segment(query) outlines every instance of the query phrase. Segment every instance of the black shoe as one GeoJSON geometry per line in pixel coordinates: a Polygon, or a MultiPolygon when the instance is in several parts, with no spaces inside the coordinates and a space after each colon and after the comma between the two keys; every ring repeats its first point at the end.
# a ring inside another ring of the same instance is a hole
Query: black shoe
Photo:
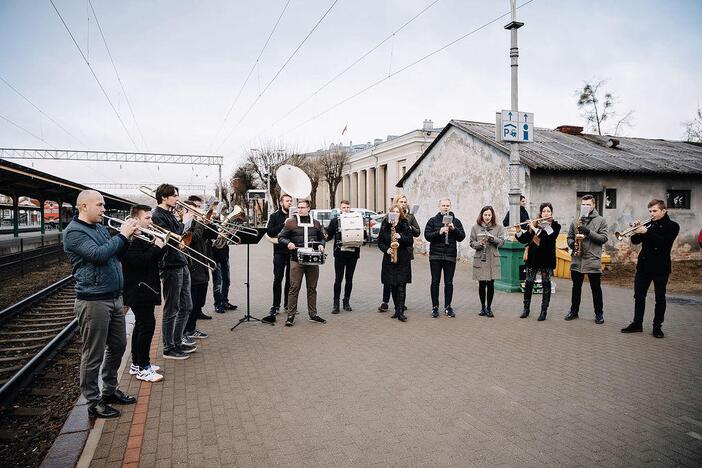
{"type": "Polygon", "coordinates": [[[272,306],[269,312],[269,315],[275,316],[276,315],[279,313],[279,307],[272,306]]]}
{"type": "Polygon", "coordinates": [[[407,321],[407,317],[404,314],[402,310],[400,310],[398,314],[397,319],[402,322],[406,322],[407,321]]]}
{"type": "Polygon", "coordinates": [[[96,404],[88,408],[88,413],[90,417],[97,418],[102,418],[107,419],[119,417],[121,413],[116,409],[109,405],[101,401],[96,404]]]}
{"type": "Polygon", "coordinates": [[[334,314],[339,314],[340,312],[339,302],[337,301],[335,301],[331,313],[334,314]]]}
{"type": "Polygon", "coordinates": [[[393,319],[397,319],[399,317],[399,313],[397,309],[395,309],[395,313],[390,317],[393,319]]]}
{"type": "Polygon", "coordinates": [[[231,304],[230,302],[226,302],[225,306],[224,304],[224,309],[227,310],[236,310],[238,309],[238,305],[231,304]]]}
{"type": "Polygon", "coordinates": [[[524,308],[523,312],[522,313],[519,318],[527,318],[529,316],[530,312],[531,311],[527,308],[524,308]]]}
{"type": "Polygon", "coordinates": [[[310,317],[309,316],[309,321],[323,324],[326,323],[326,320],[317,315],[314,316],[310,317]]]}
{"type": "Polygon", "coordinates": [[[478,315],[481,316],[486,316],[487,314],[486,308],[485,307],[481,307],[481,310],[478,315]]]}
{"type": "Polygon", "coordinates": [[[288,317],[285,323],[285,326],[290,327],[292,327],[294,324],[294,316],[288,316],[288,317]]]}
{"type": "Polygon", "coordinates": [[[106,404],[121,404],[125,405],[130,404],[134,404],[138,401],[135,397],[127,394],[118,389],[116,389],[112,395],[102,397],[102,402],[106,404]]]}
{"type": "MultiPolygon", "coordinates": [[[[387,303],[384,302],[378,307],[378,311],[381,312],[387,312],[389,308],[387,303]]],[[[395,318],[394,316],[393,318],[395,318]]]]}
{"type": "Polygon", "coordinates": [[[261,319],[262,322],[267,323],[273,324],[276,322],[276,318],[275,314],[271,314],[261,319]]]}
{"type": "Polygon", "coordinates": [[[641,324],[637,324],[633,322],[626,327],[622,329],[621,328],[621,333],[632,333],[643,332],[643,329],[641,324]]]}
{"type": "Polygon", "coordinates": [[[350,302],[348,299],[344,299],[346,300],[343,300],[343,310],[346,311],[351,311],[353,310],[351,306],[350,307],[350,302]]]}
{"type": "Polygon", "coordinates": [[[437,318],[439,315],[438,307],[433,307],[431,313],[431,314],[433,318],[437,318]]]}
{"type": "Polygon", "coordinates": [[[448,317],[455,318],[455,314],[451,306],[449,306],[445,308],[445,313],[448,317]]]}
{"type": "Polygon", "coordinates": [[[490,307],[488,307],[486,311],[486,317],[490,318],[494,318],[494,316],[493,312],[492,312],[490,307]]]}
{"type": "Polygon", "coordinates": [[[603,324],[604,322],[603,313],[602,313],[597,314],[596,312],[595,317],[595,324],[603,324]]]}
{"type": "Polygon", "coordinates": [[[198,319],[207,320],[211,320],[212,318],[212,316],[206,314],[201,311],[198,315],[198,319]]]}
{"type": "Polygon", "coordinates": [[[654,327],[652,333],[652,335],[656,338],[664,338],[665,335],[664,334],[662,331],[661,327],[654,327]]]}
{"type": "Polygon", "coordinates": [[[187,354],[182,352],[182,350],[174,349],[174,350],[166,352],[163,353],[163,358],[165,359],[184,360],[189,358],[190,356],[187,354]]]}
{"type": "Polygon", "coordinates": [[[578,313],[571,310],[570,310],[566,316],[565,315],[564,320],[569,321],[579,318],[578,313]]]}
{"type": "Polygon", "coordinates": [[[546,320],[547,314],[548,313],[544,310],[542,310],[537,320],[538,321],[542,321],[546,320]]]}
{"type": "Polygon", "coordinates": [[[225,309],[222,307],[217,307],[216,309],[215,307],[215,312],[219,314],[223,314],[225,313],[225,309]]]}

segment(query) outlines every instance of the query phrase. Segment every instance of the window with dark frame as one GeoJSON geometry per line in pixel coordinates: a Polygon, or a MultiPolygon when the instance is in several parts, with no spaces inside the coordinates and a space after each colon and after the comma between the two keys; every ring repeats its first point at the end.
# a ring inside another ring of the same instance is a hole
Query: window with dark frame
{"type": "Polygon", "coordinates": [[[617,190],[613,188],[607,188],[609,189],[605,189],[605,200],[604,205],[605,209],[616,209],[616,204],[617,190]]]}
{"type": "Polygon", "coordinates": [[[690,209],[691,194],[691,190],[671,190],[666,191],[666,204],[669,209],[690,209]]]}

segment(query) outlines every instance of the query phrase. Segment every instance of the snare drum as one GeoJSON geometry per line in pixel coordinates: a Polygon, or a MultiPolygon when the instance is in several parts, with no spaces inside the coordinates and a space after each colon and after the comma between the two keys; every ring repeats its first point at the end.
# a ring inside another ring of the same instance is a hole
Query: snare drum
{"type": "Polygon", "coordinates": [[[297,248],[297,257],[299,265],[320,265],[324,264],[325,259],[326,255],[324,252],[312,249],[313,248],[297,248]]]}

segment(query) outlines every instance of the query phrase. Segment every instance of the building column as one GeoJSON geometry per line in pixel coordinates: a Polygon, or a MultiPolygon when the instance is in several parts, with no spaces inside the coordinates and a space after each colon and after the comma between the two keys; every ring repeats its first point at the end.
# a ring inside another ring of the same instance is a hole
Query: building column
{"type": "Polygon", "coordinates": [[[358,173],[354,171],[351,175],[350,194],[350,201],[353,207],[358,207],[358,173]]]}
{"type": "Polygon", "coordinates": [[[17,193],[13,191],[11,195],[12,197],[13,224],[13,237],[19,237],[19,212],[18,197],[17,193]]]}
{"type": "Polygon", "coordinates": [[[379,167],[378,184],[378,209],[386,213],[388,209],[387,200],[387,165],[383,165],[379,167]]]}
{"type": "Polygon", "coordinates": [[[376,175],[376,169],[371,167],[368,171],[367,185],[368,199],[368,209],[372,209],[372,210],[377,212],[377,197],[376,190],[377,192],[376,175]]]}
{"type": "Polygon", "coordinates": [[[368,208],[367,199],[367,173],[368,171],[364,169],[359,172],[359,197],[358,206],[364,208],[368,208]]]}
{"type": "Polygon", "coordinates": [[[45,234],[45,201],[44,197],[40,197],[39,199],[40,205],[40,231],[42,236],[46,235],[45,234]]]}

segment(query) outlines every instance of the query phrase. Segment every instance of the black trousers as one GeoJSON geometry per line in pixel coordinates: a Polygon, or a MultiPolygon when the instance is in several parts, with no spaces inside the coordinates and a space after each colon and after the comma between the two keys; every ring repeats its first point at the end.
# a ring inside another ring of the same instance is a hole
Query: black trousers
{"type": "Polygon", "coordinates": [[[357,264],[358,258],[354,256],[339,255],[334,257],[335,276],[334,291],[333,299],[335,304],[339,302],[341,290],[341,285],[345,276],[344,300],[349,300],[351,295],[353,284],[353,276],[357,264]]]}
{"type": "Polygon", "coordinates": [[[443,260],[430,260],[431,282],[431,291],[432,307],[439,307],[439,289],[442,271],[444,276],[444,303],[445,307],[451,306],[453,291],[453,281],[456,265],[455,261],[443,260]]]}
{"type": "Polygon", "coordinates": [[[571,270],[572,285],[571,304],[570,310],[578,314],[581,300],[582,287],[585,275],[587,275],[589,281],[593,299],[593,304],[595,315],[603,314],[603,298],[601,286],[601,273],[582,273],[571,270]]]}
{"type": "Polygon", "coordinates": [[[206,302],[208,283],[191,285],[191,295],[193,306],[185,328],[185,333],[191,333],[195,331],[198,317],[202,310],[206,302]]]}
{"type": "Polygon", "coordinates": [[[275,252],[273,258],[273,268],[274,273],[273,290],[273,302],[272,306],[275,308],[279,308],[281,304],[281,287],[283,287],[283,278],[285,278],[284,291],[284,308],[288,308],[288,298],[290,286],[290,257],[289,253],[281,253],[275,252]]]}
{"type": "Polygon", "coordinates": [[[669,273],[653,273],[641,272],[637,270],[635,275],[634,284],[634,293],[635,303],[634,322],[640,325],[643,323],[647,293],[651,283],[653,282],[655,294],[655,304],[653,326],[661,326],[664,321],[664,317],[666,308],[666,288],[669,276],[669,273]]]}
{"type": "Polygon", "coordinates": [[[396,311],[404,312],[404,308],[406,297],[406,284],[399,284],[397,285],[387,286],[390,288],[394,306],[396,311]]]}
{"type": "Polygon", "coordinates": [[[132,357],[132,363],[143,368],[150,364],[150,360],[149,353],[155,329],[155,322],[154,305],[131,306],[131,308],[135,316],[135,324],[132,337],[131,349],[132,357]]]}

